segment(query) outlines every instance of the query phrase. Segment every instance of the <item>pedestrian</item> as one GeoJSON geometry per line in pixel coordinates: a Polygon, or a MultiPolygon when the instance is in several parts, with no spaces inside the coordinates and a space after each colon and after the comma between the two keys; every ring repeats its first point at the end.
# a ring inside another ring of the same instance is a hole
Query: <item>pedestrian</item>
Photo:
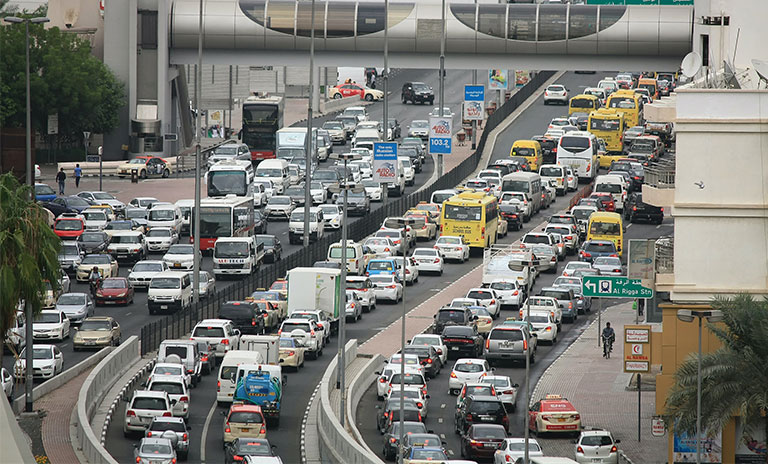
{"type": "Polygon", "coordinates": [[[82,176],[82,170],[78,162],[74,170],[74,174],[76,186],[76,188],[79,188],[79,184],[82,176]]]}
{"type": "Polygon", "coordinates": [[[66,178],[66,173],[64,172],[64,168],[60,168],[60,170],[57,174],[55,178],[58,184],[59,188],[59,193],[60,195],[64,195],[65,182],[66,178]]]}

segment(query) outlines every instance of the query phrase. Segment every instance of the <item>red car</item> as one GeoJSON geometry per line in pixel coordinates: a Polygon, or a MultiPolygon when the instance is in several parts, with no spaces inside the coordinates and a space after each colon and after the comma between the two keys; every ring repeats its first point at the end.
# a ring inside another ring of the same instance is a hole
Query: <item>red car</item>
{"type": "Polygon", "coordinates": [[[126,305],[133,304],[135,292],[132,284],[124,277],[111,277],[103,280],[96,293],[95,300],[96,305],[101,305],[122,304],[126,305]]]}
{"type": "Polygon", "coordinates": [[[598,200],[601,205],[603,210],[609,212],[615,212],[615,205],[614,200],[611,194],[606,192],[595,192],[590,195],[590,198],[594,198],[598,200]]]}
{"type": "Polygon", "coordinates": [[[73,213],[63,213],[55,220],[53,228],[56,235],[61,238],[64,239],[76,240],[81,236],[85,229],[84,220],[79,214],[73,213]]]}
{"type": "Polygon", "coordinates": [[[381,100],[383,97],[383,92],[378,90],[368,88],[362,85],[355,83],[345,83],[329,89],[329,98],[336,99],[344,98],[352,96],[356,96],[367,101],[381,100]]]}

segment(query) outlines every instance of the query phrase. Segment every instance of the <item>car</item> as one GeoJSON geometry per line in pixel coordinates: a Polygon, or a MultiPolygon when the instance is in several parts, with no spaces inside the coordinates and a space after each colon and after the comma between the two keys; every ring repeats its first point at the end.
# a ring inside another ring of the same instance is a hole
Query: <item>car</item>
{"type": "Polygon", "coordinates": [[[146,384],[146,390],[151,391],[163,391],[167,393],[171,401],[173,417],[181,417],[187,420],[189,419],[189,411],[190,395],[187,376],[180,376],[164,375],[162,376],[155,376],[149,379],[146,384]]]}
{"type": "Polygon", "coordinates": [[[147,289],[153,276],[159,273],[166,271],[170,269],[165,261],[157,260],[143,260],[136,262],[128,275],[128,279],[132,286],[136,289],[140,288],[147,289]]]}
{"type": "Polygon", "coordinates": [[[337,205],[327,204],[320,204],[318,207],[323,214],[324,220],[325,218],[324,227],[326,229],[340,229],[342,224],[342,210],[341,206],[337,205]]]}
{"type": "Polygon", "coordinates": [[[82,253],[86,254],[101,253],[106,252],[110,243],[111,239],[110,235],[102,231],[85,231],[78,237],[77,242],[82,253]]]}
{"type": "MultiPolygon", "coordinates": [[[[360,192],[355,192],[349,191],[347,194],[347,215],[351,216],[355,215],[362,216],[369,214],[371,210],[370,205],[370,200],[364,191],[360,192]]],[[[337,198],[336,203],[338,206],[342,206],[344,201],[342,194],[337,198]]]]}
{"type": "Polygon", "coordinates": [[[507,279],[503,278],[496,278],[489,285],[490,289],[494,290],[498,298],[499,307],[507,306],[513,309],[518,309],[523,299],[524,290],[517,281],[512,278],[507,279]]]}
{"type": "Polygon", "coordinates": [[[564,253],[568,255],[573,255],[578,251],[579,245],[579,233],[576,225],[570,224],[551,224],[551,223],[546,226],[544,231],[552,235],[556,238],[559,236],[561,241],[564,253]]]}
{"type": "Polygon", "coordinates": [[[151,177],[157,177],[168,178],[171,173],[170,164],[165,160],[161,158],[152,156],[145,156],[141,155],[121,165],[116,168],[117,175],[121,178],[125,178],[127,176],[131,176],[135,169],[139,178],[144,179],[151,177]]]}
{"type": "Polygon", "coordinates": [[[429,121],[425,120],[413,120],[410,125],[407,133],[408,137],[418,137],[425,141],[429,136],[429,121]]]}
{"type": "Polygon", "coordinates": [[[171,441],[180,460],[186,460],[188,455],[190,442],[189,438],[191,434],[185,420],[179,417],[169,417],[162,416],[158,417],[153,417],[145,433],[145,438],[167,438],[171,441]]]}
{"type": "Polygon", "coordinates": [[[434,348],[440,360],[441,365],[446,365],[448,350],[442,339],[442,335],[422,333],[414,336],[408,343],[409,345],[418,346],[430,346],[434,348]]]}
{"type": "Polygon", "coordinates": [[[517,204],[506,203],[508,204],[499,204],[499,215],[507,224],[507,230],[511,230],[518,231],[522,229],[523,225],[523,219],[522,208],[517,204]]]}
{"type": "Polygon", "coordinates": [[[297,371],[304,366],[305,354],[305,349],[299,341],[292,337],[280,337],[279,344],[280,342],[279,355],[280,363],[281,367],[294,367],[297,371]]]}
{"type": "Polygon", "coordinates": [[[138,261],[146,258],[148,252],[146,240],[142,232],[130,230],[132,231],[115,231],[111,236],[109,245],[107,247],[107,252],[111,254],[115,259],[138,261]]]}
{"type": "Polygon", "coordinates": [[[4,367],[0,369],[0,386],[3,393],[10,402],[12,400],[14,392],[14,378],[7,369],[4,367]]]}
{"type": "MultiPolygon", "coordinates": [[[[449,306],[440,307],[434,316],[433,329],[433,333],[438,335],[443,333],[443,329],[452,326],[464,326],[469,327],[473,325],[474,318],[469,310],[464,306],[449,306]]],[[[463,350],[450,350],[453,351],[465,351],[463,350]]],[[[466,347],[469,350],[471,346],[466,347]]]]}
{"type": "Polygon", "coordinates": [[[415,236],[417,240],[424,240],[431,241],[437,237],[437,231],[438,227],[436,222],[432,218],[428,211],[410,210],[404,214],[403,218],[413,218],[416,222],[412,224],[411,228],[415,231],[415,236]]]}
{"type": "Polygon", "coordinates": [[[383,189],[382,184],[375,181],[371,179],[363,179],[362,184],[368,197],[370,201],[374,201],[378,202],[383,201],[383,189]]]}
{"type": "Polygon", "coordinates": [[[469,298],[476,299],[482,306],[486,307],[488,311],[495,320],[500,315],[501,304],[499,296],[493,289],[481,287],[478,288],[471,288],[467,293],[466,297],[469,298]]]}
{"type": "Polygon", "coordinates": [[[414,104],[418,103],[423,104],[433,105],[435,98],[433,88],[422,82],[407,82],[403,84],[401,92],[401,100],[403,104],[410,102],[414,104]]]}
{"type": "Polygon", "coordinates": [[[529,430],[535,433],[540,434],[547,432],[571,432],[577,435],[581,432],[581,416],[574,406],[565,398],[560,395],[554,394],[548,394],[542,399],[530,406],[528,413],[528,426],[529,430]]]}
{"type": "Polygon", "coordinates": [[[557,103],[565,105],[569,103],[568,95],[568,91],[565,86],[558,84],[553,84],[548,86],[545,90],[544,95],[544,104],[547,105],[551,103],[557,103]]]}
{"type": "Polygon", "coordinates": [[[411,354],[418,356],[418,361],[423,367],[425,375],[431,378],[433,378],[439,375],[441,368],[441,361],[436,349],[432,346],[414,345],[406,345],[402,351],[407,355],[411,354]]]}
{"type": "MultiPolygon", "coordinates": [[[[483,422],[478,424],[471,424],[466,431],[461,437],[461,456],[470,459],[485,459],[492,457],[500,443],[507,438],[506,428],[506,424],[502,425],[483,422]]],[[[481,414],[480,417],[487,416],[492,414],[481,414]]],[[[489,404],[492,402],[484,402],[489,404]]]]}
{"type": "Polygon", "coordinates": [[[323,334],[319,329],[317,323],[312,319],[307,319],[298,317],[294,318],[291,317],[283,321],[278,331],[278,335],[297,339],[307,351],[312,359],[318,359],[322,354],[323,342],[323,334]]]}
{"type": "Polygon", "coordinates": [[[215,284],[216,283],[214,274],[210,272],[206,271],[199,271],[199,284],[198,293],[200,298],[208,298],[214,295],[216,291],[215,284]]]}
{"type": "Polygon", "coordinates": [[[384,94],[381,90],[372,89],[357,83],[345,83],[328,89],[328,98],[337,99],[356,96],[366,101],[378,101],[382,99],[384,94]]]}
{"type": "Polygon", "coordinates": [[[411,243],[407,236],[402,229],[380,229],[374,234],[374,238],[389,238],[392,242],[396,248],[390,253],[393,254],[402,255],[405,246],[406,247],[411,243]]]}
{"type": "Polygon", "coordinates": [[[463,384],[457,396],[456,403],[456,407],[459,408],[469,396],[497,396],[497,389],[492,385],[479,382],[468,382],[463,384]]]}
{"type": "Polygon", "coordinates": [[[135,291],[133,286],[127,277],[110,277],[102,280],[96,291],[95,298],[95,305],[100,305],[121,304],[128,305],[133,303],[135,291]]]}
{"type": "Polygon", "coordinates": [[[620,258],[609,256],[599,257],[593,258],[592,265],[593,268],[598,270],[599,275],[603,275],[620,276],[624,274],[624,268],[620,258]]]}
{"type": "Polygon", "coordinates": [[[114,318],[107,316],[92,316],[84,319],[81,325],[77,328],[72,340],[74,351],[85,348],[100,348],[106,346],[118,346],[121,342],[121,330],[119,324],[114,318]]]}
{"type": "Polygon", "coordinates": [[[605,192],[593,192],[589,198],[595,199],[600,206],[601,211],[615,212],[616,208],[616,204],[613,197],[611,193],[605,192]]]}
{"type": "Polygon", "coordinates": [[[144,434],[154,417],[172,417],[172,407],[171,402],[167,393],[163,391],[134,390],[132,397],[125,407],[125,414],[123,424],[123,433],[125,437],[129,437],[135,433],[140,433],[144,434]]]}
{"type": "Polygon", "coordinates": [[[54,199],[46,203],[58,206],[58,209],[71,210],[74,212],[79,213],[92,206],[93,206],[93,203],[87,200],[77,196],[59,196],[54,199]]]}
{"type": "Polygon", "coordinates": [[[351,291],[355,293],[361,305],[364,312],[369,312],[376,308],[376,296],[373,289],[373,285],[369,278],[365,276],[352,276],[348,275],[346,278],[346,290],[351,291]]]}
{"type": "Polygon", "coordinates": [[[63,213],[54,220],[53,230],[56,235],[63,240],[77,240],[85,231],[86,229],[84,217],[78,213],[63,213]]]}
{"type": "Polygon", "coordinates": [[[379,257],[393,256],[399,252],[400,246],[395,244],[391,237],[372,237],[365,240],[362,245],[369,250],[371,254],[377,255],[379,257]]]}
{"type": "MultiPolygon", "coordinates": [[[[525,455],[526,445],[526,440],[523,438],[505,438],[498,446],[494,454],[494,459],[493,464],[500,464],[517,463],[519,459],[523,459],[525,455]]],[[[533,438],[528,438],[528,455],[531,457],[544,456],[542,449],[537,440],[533,438]]]]}
{"type": "Polygon", "coordinates": [[[401,268],[395,260],[394,258],[377,258],[369,261],[365,271],[365,275],[370,277],[380,275],[392,275],[401,278],[402,276],[402,272],[398,270],[401,268]]]}
{"type": "Polygon", "coordinates": [[[621,440],[615,440],[611,432],[600,429],[583,430],[574,444],[574,458],[579,464],[588,463],[615,464],[619,464],[619,453],[617,445],[621,440]]]}
{"type": "Polygon", "coordinates": [[[474,323],[473,325],[480,336],[485,337],[493,326],[493,318],[485,306],[467,306],[474,319],[474,323]]]}
{"type": "MultiPolygon", "coordinates": [[[[165,254],[162,259],[168,266],[172,270],[182,269],[189,270],[193,269],[194,259],[194,249],[193,245],[183,244],[176,244],[171,246],[165,254]]],[[[198,254],[200,257],[200,262],[202,262],[202,257],[200,252],[198,249],[198,254]]]]}
{"type": "Polygon", "coordinates": [[[380,274],[368,276],[373,286],[373,291],[377,301],[386,300],[394,303],[401,302],[403,295],[403,286],[398,276],[391,274],[380,274]]]}
{"type": "MultiPolygon", "coordinates": [[[[454,364],[449,379],[448,390],[451,395],[458,395],[463,385],[469,382],[477,382],[483,377],[491,374],[492,371],[487,360],[480,358],[460,358],[454,364]]],[[[444,334],[443,337],[450,349],[449,339],[453,336],[444,334]]],[[[446,328],[447,330],[456,328],[446,328]]]]}
{"type": "Polygon", "coordinates": [[[401,127],[397,119],[393,118],[388,118],[387,131],[388,136],[388,140],[395,140],[401,138],[401,127]]]}
{"type": "Polygon", "coordinates": [[[266,437],[267,432],[265,419],[260,406],[250,404],[234,403],[226,414],[226,418],[223,425],[223,438],[224,444],[230,443],[239,438],[257,439],[266,437]]]}
{"type": "Polygon", "coordinates": [[[171,439],[159,437],[153,437],[149,438],[142,438],[138,445],[134,445],[134,456],[136,464],[175,464],[177,456],[171,439]]]}
{"type": "Polygon", "coordinates": [[[134,231],[144,233],[147,229],[146,222],[145,220],[143,224],[139,221],[135,219],[125,220],[120,220],[112,221],[103,229],[110,237],[116,233],[123,232],[127,232],[134,231]]]}
{"type": "Polygon", "coordinates": [[[661,224],[664,218],[664,208],[645,203],[642,199],[642,192],[633,192],[629,197],[625,206],[624,212],[624,218],[631,223],[637,222],[640,220],[646,220],[652,223],[661,224]]]}
{"type": "Polygon", "coordinates": [[[70,336],[70,322],[65,313],[60,311],[52,310],[42,310],[36,317],[33,323],[33,337],[34,341],[41,340],[55,339],[61,341],[70,336]]]}
{"type": "Polygon", "coordinates": [[[161,251],[166,251],[173,245],[179,242],[179,236],[173,227],[153,227],[145,234],[145,239],[148,251],[152,252],[161,251]]]}
{"type": "MultiPolygon", "coordinates": [[[[502,360],[520,361],[524,362],[528,356],[531,364],[535,363],[535,347],[534,342],[536,337],[532,335],[532,331],[529,331],[517,324],[508,324],[504,323],[493,328],[488,335],[485,346],[484,357],[490,363],[495,363],[502,360]]],[[[525,321],[526,325],[529,326],[529,322],[525,321]]]]}
{"type": "Polygon", "coordinates": [[[291,197],[283,195],[275,195],[270,198],[265,206],[264,213],[268,221],[277,218],[288,220],[291,214],[296,207],[295,203],[292,201],[291,197]]]}
{"type": "Polygon", "coordinates": [[[94,313],[95,309],[95,305],[90,294],[86,293],[71,292],[60,295],[56,303],[55,310],[65,313],[71,324],[79,324],[84,319],[94,313]]]}
{"type": "Polygon", "coordinates": [[[411,257],[393,257],[392,259],[396,262],[397,266],[396,274],[403,280],[403,265],[405,262],[405,274],[404,278],[406,285],[411,285],[418,283],[419,275],[419,266],[415,259],[411,257]]]}
{"type": "Polygon", "coordinates": [[[108,205],[113,209],[116,214],[120,215],[124,214],[126,206],[122,201],[118,200],[115,196],[110,193],[102,191],[82,191],[76,194],[77,196],[86,200],[95,205],[108,205]]]}
{"type": "Polygon", "coordinates": [[[337,120],[331,120],[323,123],[322,128],[328,131],[331,141],[335,144],[339,144],[343,145],[346,144],[347,136],[347,130],[342,122],[337,120]]]}
{"type": "Polygon", "coordinates": [[[411,255],[411,259],[417,262],[419,273],[425,273],[429,272],[441,275],[443,274],[444,266],[444,260],[439,250],[432,248],[421,247],[423,248],[415,248],[411,255]]]}
{"type": "Polygon", "coordinates": [[[237,350],[239,347],[240,331],[234,327],[233,321],[221,319],[204,319],[196,324],[191,333],[190,339],[197,341],[205,341],[215,348],[215,357],[222,358],[231,350],[237,350]]]}
{"type": "Polygon", "coordinates": [[[82,260],[76,271],[76,278],[78,282],[87,282],[90,274],[93,268],[96,267],[103,278],[118,276],[118,264],[114,257],[108,254],[101,253],[99,254],[87,254],[82,260]]]}
{"type": "Polygon", "coordinates": [[[26,349],[31,348],[33,351],[32,355],[33,361],[33,378],[38,378],[49,379],[63,371],[63,355],[59,348],[55,345],[47,344],[37,344],[24,347],[14,365],[14,377],[20,381],[24,381],[26,373],[26,349]]]}
{"type": "Polygon", "coordinates": [[[345,314],[348,321],[357,322],[362,318],[362,304],[358,298],[355,292],[351,290],[346,290],[346,297],[345,314]]]}
{"type": "Polygon", "coordinates": [[[280,241],[275,235],[266,235],[262,234],[260,235],[256,235],[256,239],[257,243],[262,243],[264,246],[264,261],[270,263],[274,263],[280,260],[282,256],[282,246],[280,241]]]}
{"type": "Polygon", "coordinates": [[[469,246],[462,236],[441,236],[436,241],[434,247],[440,251],[444,259],[452,259],[457,260],[463,263],[469,259],[469,246]]]}
{"type": "Polygon", "coordinates": [[[576,322],[578,314],[575,294],[571,289],[567,288],[549,286],[551,287],[544,287],[538,292],[538,296],[549,297],[554,298],[561,314],[561,317],[571,323],[576,322]]]}
{"type": "Polygon", "coordinates": [[[523,316],[521,320],[528,322],[533,326],[535,335],[538,342],[546,342],[551,345],[554,345],[557,341],[557,336],[559,332],[559,328],[556,320],[550,311],[542,310],[530,310],[530,316],[528,316],[528,311],[523,311],[523,316]]]}
{"type": "MultiPolygon", "coordinates": [[[[423,422],[424,418],[421,413],[422,410],[419,405],[423,406],[425,403],[419,402],[418,398],[413,398],[397,396],[393,398],[391,397],[386,398],[384,403],[376,417],[377,428],[381,434],[385,432],[392,422],[399,422],[401,417],[406,421],[412,421],[423,422]]],[[[418,388],[409,390],[418,392],[418,388]]],[[[397,392],[401,391],[398,385],[397,392]]]]}
{"type": "MultiPolygon", "coordinates": [[[[384,434],[384,444],[382,453],[386,461],[387,460],[394,460],[397,454],[401,432],[400,430],[401,422],[399,421],[394,421],[389,425],[384,434]]],[[[426,434],[428,432],[424,423],[416,421],[403,421],[403,436],[415,434],[426,434]]]]}
{"type": "Polygon", "coordinates": [[[194,384],[193,379],[190,374],[186,371],[185,366],[179,363],[163,362],[156,362],[153,367],[147,379],[147,383],[155,378],[170,377],[183,377],[186,385],[191,386],[194,384]]]}
{"type": "Polygon", "coordinates": [[[579,252],[579,258],[580,260],[591,264],[595,258],[602,257],[618,257],[618,253],[614,242],[610,240],[591,240],[584,242],[579,252]]]}
{"type": "Polygon", "coordinates": [[[56,192],[49,186],[46,184],[39,183],[35,183],[34,188],[35,200],[38,202],[49,202],[55,199],[57,196],[56,192]]]}
{"type": "Polygon", "coordinates": [[[248,457],[253,459],[254,464],[265,462],[263,458],[273,457],[277,457],[275,445],[271,445],[267,439],[263,438],[252,439],[250,438],[239,438],[231,442],[225,444],[225,464],[236,464],[243,461],[248,457]]]}

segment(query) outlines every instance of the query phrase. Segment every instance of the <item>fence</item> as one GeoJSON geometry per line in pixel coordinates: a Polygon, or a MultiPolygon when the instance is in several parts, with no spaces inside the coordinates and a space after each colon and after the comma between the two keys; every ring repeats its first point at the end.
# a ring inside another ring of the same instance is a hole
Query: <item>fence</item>
{"type": "MultiPolygon", "coordinates": [[[[259,270],[254,274],[223,289],[216,292],[213,296],[190,307],[144,325],[140,331],[141,354],[144,355],[157,349],[163,340],[171,338],[179,338],[190,332],[197,322],[204,319],[217,317],[220,304],[227,301],[242,300],[258,288],[267,288],[276,280],[284,277],[290,268],[305,266],[312,266],[314,262],[325,260],[327,251],[330,245],[341,240],[341,231],[333,231],[317,242],[285,257],[273,265],[259,270]]],[[[453,188],[474,171],[480,159],[487,134],[507,117],[541,85],[555,73],[548,71],[539,73],[500,107],[488,120],[476,151],[457,166],[424,189],[399,198],[391,198],[387,203],[372,211],[360,220],[348,223],[348,239],[358,241],[376,231],[387,217],[399,216],[420,202],[428,202],[433,192],[437,190],[453,188]]]]}
{"type": "Polygon", "coordinates": [[[665,189],[675,189],[675,183],[676,163],[674,158],[670,159],[663,159],[652,165],[645,168],[644,177],[645,184],[656,188],[665,189]]]}

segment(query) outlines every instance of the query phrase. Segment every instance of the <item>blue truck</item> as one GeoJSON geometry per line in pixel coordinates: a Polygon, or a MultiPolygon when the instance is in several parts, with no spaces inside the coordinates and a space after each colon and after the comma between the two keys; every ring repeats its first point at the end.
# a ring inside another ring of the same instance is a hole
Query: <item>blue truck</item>
{"type": "Polygon", "coordinates": [[[282,391],[285,380],[282,376],[280,366],[261,364],[242,364],[238,367],[234,397],[234,401],[241,401],[247,404],[252,404],[260,406],[266,419],[276,426],[279,425],[282,391]]]}

